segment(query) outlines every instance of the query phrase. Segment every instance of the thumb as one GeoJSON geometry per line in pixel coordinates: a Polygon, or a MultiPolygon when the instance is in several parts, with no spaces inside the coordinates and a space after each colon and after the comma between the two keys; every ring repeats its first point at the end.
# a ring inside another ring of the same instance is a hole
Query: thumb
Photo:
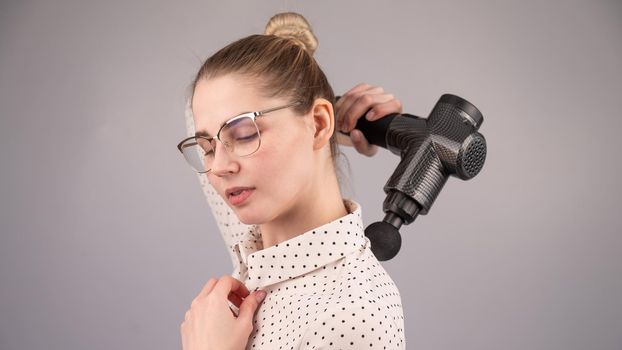
{"type": "Polygon", "coordinates": [[[262,290],[257,290],[248,295],[241,304],[239,310],[238,318],[247,319],[251,322],[254,314],[260,303],[262,302],[266,295],[266,292],[262,290]]]}
{"type": "Polygon", "coordinates": [[[369,143],[361,131],[357,129],[354,129],[349,133],[353,143],[353,145],[358,152],[367,156],[370,157],[376,154],[378,150],[378,147],[369,143]]]}

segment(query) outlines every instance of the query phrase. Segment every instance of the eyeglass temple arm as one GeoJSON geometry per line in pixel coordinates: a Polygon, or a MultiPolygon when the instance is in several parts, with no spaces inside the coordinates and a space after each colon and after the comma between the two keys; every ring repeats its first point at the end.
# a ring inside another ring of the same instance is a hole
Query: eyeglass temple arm
{"type": "Polygon", "coordinates": [[[277,107],[261,111],[255,112],[255,116],[259,116],[270,112],[286,108],[294,106],[300,104],[300,102],[296,102],[285,106],[277,107]]]}

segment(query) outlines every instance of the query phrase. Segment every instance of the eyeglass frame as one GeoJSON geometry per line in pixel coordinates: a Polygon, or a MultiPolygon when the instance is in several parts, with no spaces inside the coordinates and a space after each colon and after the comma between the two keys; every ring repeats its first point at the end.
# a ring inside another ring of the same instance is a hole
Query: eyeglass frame
{"type": "MultiPolygon", "coordinates": [[[[256,127],[258,132],[259,144],[256,150],[249,154],[243,156],[235,155],[239,157],[247,157],[257,152],[261,145],[261,133],[256,122],[257,117],[263,116],[268,113],[279,110],[299,105],[302,103],[300,102],[296,102],[286,105],[267,109],[259,111],[242,113],[231,118],[224,122],[215,136],[209,137],[197,134],[201,132],[196,132],[195,135],[185,138],[177,144],[178,150],[184,155],[182,148],[182,145],[189,140],[199,138],[204,139],[211,143],[212,139],[217,139],[225,148],[227,152],[235,154],[234,152],[229,150],[228,146],[219,137],[220,133],[225,126],[238,119],[249,117],[251,118],[256,127]]],[[[201,172],[199,170],[198,173],[202,174],[210,172],[213,169],[201,172]]],[[[213,151],[215,156],[215,146],[213,151]]]]}

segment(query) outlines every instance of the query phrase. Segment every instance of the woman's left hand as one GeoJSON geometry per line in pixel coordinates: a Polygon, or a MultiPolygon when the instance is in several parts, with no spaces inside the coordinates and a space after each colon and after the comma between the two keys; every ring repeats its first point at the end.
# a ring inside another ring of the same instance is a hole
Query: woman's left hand
{"type": "Polygon", "coordinates": [[[219,279],[214,278],[210,279],[196,298],[192,301],[190,309],[186,312],[184,321],[181,325],[181,333],[183,350],[241,350],[245,348],[253,328],[253,319],[256,311],[263,298],[259,299],[257,297],[263,295],[265,298],[265,291],[255,291],[251,294],[243,283],[229,275],[225,275],[219,279]],[[228,302],[230,301],[239,308],[239,316],[235,315],[228,302]]]}
{"type": "Polygon", "coordinates": [[[349,136],[338,132],[336,137],[339,144],[353,146],[360,153],[370,157],[376,154],[378,150],[378,146],[369,144],[360,130],[353,128],[356,126],[357,120],[365,114],[366,119],[370,121],[376,120],[393,113],[402,113],[402,106],[400,101],[391,94],[386,93],[382,87],[361,83],[342,95],[335,105],[335,129],[350,133],[349,136]]]}

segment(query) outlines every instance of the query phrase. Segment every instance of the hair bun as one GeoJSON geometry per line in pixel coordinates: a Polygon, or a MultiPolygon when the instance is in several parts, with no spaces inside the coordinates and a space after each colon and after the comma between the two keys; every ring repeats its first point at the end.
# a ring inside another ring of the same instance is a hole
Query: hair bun
{"type": "Polygon", "coordinates": [[[285,38],[291,39],[304,48],[309,54],[313,55],[318,45],[318,41],[313,33],[310,25],[302,15],[292,12],[286,12],[277,14],[271,17],[266,26],[264,33],[266,35],[274,35],[285,38]]]}

